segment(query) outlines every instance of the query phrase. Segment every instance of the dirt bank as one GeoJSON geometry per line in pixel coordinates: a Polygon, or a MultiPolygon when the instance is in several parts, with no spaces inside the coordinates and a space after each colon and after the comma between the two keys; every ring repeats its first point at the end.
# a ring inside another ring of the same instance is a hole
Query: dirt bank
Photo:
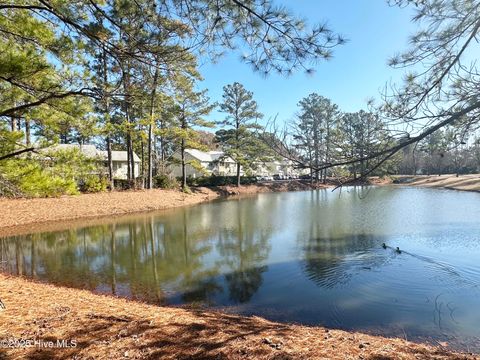
{"type": "Polygon", "coordinates": [[[20,199],[12,199],[0,198],[0,236],[12,235],[42,230],[48,231],[50,224],[80,219],[90,220],[156,210],[160,210],[195,204],[225,196],[252,194],[264,192],[271,192],[308,190],[312,188],[310,184],[297,181],[264,183],[240,187],[194,188],[191,194],[187,194],[174,190],[162,190],[158,189],[150,190],[114,192],[108,193],[86,194],[56,198],[20,199]]]}
{"type": "Polygon", "coordinates": [[[86,194],[56,198],[14,199],[0,199],[0,235],[14,234],[16,229],[29,225],[39,224],[56,221],[62,221],[83,218],[94,218],[119,215],[130,213],[164,209],[193,204],[217,198],[219,194],[208,189],[200,188],[190,195],[178,191],[168,190],[152,190],[86,194]]]}
{"type": "Polygon", "coordinates": [[[96,295],[87,291],[57,287],[52,285],[42,284],[0,274],[0,296],[6,308],[0,311],[0,340],[15,339],[36,340],[38,344],[46,344],[49,340],[56,346],[58,340],[66,340],[69,346],[76,342],[76,347],[64,348],[33,347],[24,349],[0,347],[0,359],[7,359],[151,359],[333,359],[474,359],[474,356],[451,353],[442,348],[413,343],[400,339],[391,339],[318,327],[309,327],[271,322],[257,317],[243,317],[208,311],[160,307],[107,296],[96,295]]]}
{"type": "Polygon", "coordinates": [[[480,192],[480,174],[473,174],[456,176],[455,174],[447,174],[438,176],[434,175],[400,176],[394,176],[394,183],[402,185],[416,186],[436,188],[441,188],[465,191],[473,191],[480,192]]]}

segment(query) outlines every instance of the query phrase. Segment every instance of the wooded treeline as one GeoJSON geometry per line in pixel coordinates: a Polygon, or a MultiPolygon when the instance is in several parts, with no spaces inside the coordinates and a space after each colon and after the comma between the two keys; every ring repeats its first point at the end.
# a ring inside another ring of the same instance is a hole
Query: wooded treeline
{"type": "MultiPolygon", "coordinates": [[[[312,64],[332,58],[332,49],[346,41],[323,24],[309,26],[303,20],[268,0],[97,0],[9,0],[0,2],[0,186],[3,193],[21,192],[42,195],[74,192],[79,177],[87,177],[93,170],[82,154],[61,154],[56,161],[38,161],[37,149],[56,143],[95,143],[107,152],[107,178],[111,188],[113,184],[112,150],[126,150],[128,155],[128,187],[138,186],[136,178],[148,188],[152,188],[154,175],[161,172],[169,155],[189,147],[201,148],[205,146],[196,129],[213,125],[207,117],[214,105],[202,87],[197,59],[214,60],[226,51],[236,51],[253,70],[265,75],[273,72],[286,75],[298,70],[312,72],[312,64]],[[141,159],[140,175],[135,173],[134,151],[141,159]],[[42,190],[27,191],[33,184],[43,184],[42,190]]],[[[256,120],[262,117],[251,94],[238,83],[224,89],[225,96],[219,108],[226,114],[216,138],[222,149],[239,164],[245,168],[262,158],[262,151],[255,151],[266,143],[277,155],[288,159],[299,169],[310,169],[313,178],[325,180],[327,175],[345,175],[354,179],[385,172],[478,172],[478,137],[480,104],[478,98],[479,73],[476,64],[480,11],[478,2],[469,0],[436,1],[390,0],[392,6],[413,7],[420,30],[411,37],[411,48],[389,60],[392,66],[413,70],[405,75],[405,84],[388,87],[381,102],[370,106],[370,110],[345,115],[328,99],[314,94],[300,101],[298,118],[282,130],[273,125],[260,136],[256,120]],[[238,105],[233,99],[244,99],[238,105]]],[[[89,187],[100,189],[106,186],[91,179],[89,187]]]]}
{"type": "MultiPolygon", "coordinates": [[[[226,51],[242,52],[242,59],[256,71],[266,74],[273,72],[287,74],[299,69],[310,71],[310,65],[331,57],[332,49],[345,41],[322,24],[311,26],[285,9],[264,0],[243,2],[234,0],[134,0],[69,1],[63,0],[11,0],[0,2],[0,160],[2,183],[23,186],[11,168],[25,166],[29,158],[22,156],[50,143],[85,143],[96,141],[108,154],[108,180],[113,186],[111,149],[127,150],[128,156],[128,178],[130,186],[135,186],[134,151],[142,157],[142,174],[147,188],[151,188],[154,171],[162,166],[168,153],[201,142],[190,127],[209,124],[203,118],[213,107],[199,82],[201,78],[197,67],[197,56],[213,60],[226,51]]],[[[43,169],[29,163],[39,176],[43,169]]]]}
{"type": "Polygon", "coordinates": [[[402,141],[409,138],[398,139],[396,131],[390,127],[390,123],[377,111],[360,111],[351,113],[343,111],[329,99],[313,92],[298,103],[298,114],[283,128],[276,127],[274,122],[269,128],[277,136],[265,135],[265,140],[274,152],[290,160],[296,168],[308,170],[312,180],[326,182],[327,176],[354,181],[368,175],[376,176],[406,174],[410,175],[421,174],[443,174],[450,173],[463,174],[480,172],[480,135],[474,132],[468,134],[463,131],[463,124],[447,126],[408,146],[403,147],[385,161],[378,154],[396,147],[402,141]]]}
{"type": "MultiPolygon", "coordinates": [[[[377,172],[403,155],[404,159],[398,171],[411,173],[420,169],[423,173],[460,172],[478,172],[478,144],[480,125],[480,105],[478,93],[480,74],[476,60],[479,52],[480,2],[472,0],[457,0],[445,1],[387,0],[391,6],[413,9],[412,22],[416,23],[418,31],[410,37],[410,48],[389,58],[389,65],[404,72],[403,84],[387,83],[380,101],[369,101],[370,119],[378,118],[386,134],[383,142],[376,141],[369,152],[363,151],[363,146],[359,147],[360,151],[348,154],[348,149],[336,158],[331,158],[331,148],[320,151],[307,144],[299,144],[294,140],[299,131],[298,125],[281,129],[276,123],[271,128],[282,134],[280,142],[275,142],[277,152],[291,159],[300,167],[311,168],[313,173],[324,173],[328,169],[350,168],[362,178],[377,172]]],[[[318,142],[319,134],[312,133],[313,143],[318,142]]],[[[344,122],[351,122],[352,118],[348,115],[344,122]]],[[[346,132],[356,132],[353,127],[346,132]]],[[[356,180],[354,176],[346,182],[356,180]]]]}

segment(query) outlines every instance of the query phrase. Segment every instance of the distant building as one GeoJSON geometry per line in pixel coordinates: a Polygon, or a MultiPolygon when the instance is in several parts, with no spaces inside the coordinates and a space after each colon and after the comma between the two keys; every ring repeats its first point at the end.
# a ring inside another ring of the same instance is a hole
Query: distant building
{"type": "MultiPolygon", "coordinates": [[[[236,162],[221,151],[212,151],[206,152],[195,149],[185,149],[186,173],[187,176],[196,177],[200,177],[208,175],[231,176],[236,175],[236,162]]],[[[182,176],[181,156],[179,152],[176,152],[173,156],[173,160],[170,165],[169,168],[173,176],[178,177],[182,176]]]]}
{"type": "MultiPolygon", "coordinates": [[[[185,149],[186,172],[186,176],[199,177],[211,175],[228,176],[232,176],[236,175],[237,165],[233,159],[227,156],[221,151],[212,151],[206,152],[195,149],[185,149]]],[[[258,163],[251,172],[252,175],[261,177],[279,175],[282,177],[290,177],[299,176],[300,172],[293,168],[293,163],[289,160],[283,159],[283,160],[258,163]]],[[[171,174],[176,177],[182,176],[181,158],[180,153],[175,153],[169,167],[171,174]]],[[[245,175],[242,167],[241,169],[241,175],[245,175]]]]}
{"type": "MultiPolygon", "coordinates": [[[[43,150],[46,151],[51,151],[66,150],[79,149],[82,154],[89,158],[96,159],[101,162],[105,168],[108,168],[108,156],[107,151],[98,150],[95,145],[87,144],[82,145],[78,144],[59,144],[43,150]]],[[[123,180],[127,179],[128,168],[127,151],[112,151],[113,174],[113,178],[123,180]]],[[[134,160],[134,172],[136,177],[140,177],[140,159],[135,153],[133,154],[134,160]]]]}

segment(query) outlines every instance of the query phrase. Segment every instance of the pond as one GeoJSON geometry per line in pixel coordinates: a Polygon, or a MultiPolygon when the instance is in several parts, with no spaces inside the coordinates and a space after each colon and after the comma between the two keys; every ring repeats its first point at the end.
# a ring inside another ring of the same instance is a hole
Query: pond
{"type": "Polygon", "coordinates": [[[457,348],[480,351],[480,194],[434,189],[381,187],[351,188],[341,190],[261,194],[251,197],[220,201],[117,220],[106,220],[102,225],[73,227],[69,230],[0,238],[0,265],[3,271],[57,284],[117,295],[163,305],[203,306],[241,314],[254,314],[274,320],[362,331],[412,339],[445,341],[457,348]]]}

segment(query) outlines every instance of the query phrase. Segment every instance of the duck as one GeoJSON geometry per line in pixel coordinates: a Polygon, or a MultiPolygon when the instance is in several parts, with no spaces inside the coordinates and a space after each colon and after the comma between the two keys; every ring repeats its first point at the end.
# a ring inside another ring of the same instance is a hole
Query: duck
{"type": "Polygon", "coordinates": [[[401,250],[398,248],[400,247],[396,247],[396,251],[395,249],[396,253],[401,254],[401,250]]]}
{"type": "Polygon", "coordinates": [[[387,245],[384,243],[383,242],[382,247],[383,249],[387,249],[387,245]]]}

